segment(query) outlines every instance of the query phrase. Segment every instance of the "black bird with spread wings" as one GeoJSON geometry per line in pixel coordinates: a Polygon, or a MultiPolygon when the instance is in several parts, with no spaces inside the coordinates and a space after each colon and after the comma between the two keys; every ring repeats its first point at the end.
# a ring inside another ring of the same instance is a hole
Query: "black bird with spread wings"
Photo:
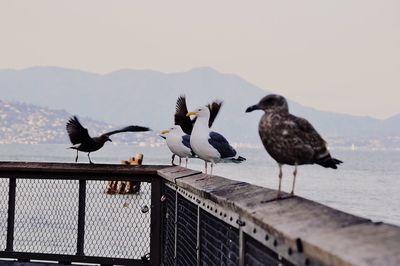
{"type": "MultiPolygon", "coordinates": [[[[178,99],[176,105],[176,111],[174,117],[174,119],[175,125],[179,125],[186,134],[191,135],[196,118],[192,119],[185,115],[188,113],[188,109],[186,103],[186,99],[184,95],[181,95],[178,99]]],[[[222,105],[222,101],[218,100],[215,100],[207,105],[210,111],[210,116],[208,125],[211,127],[213,123],[219,112],[222,105]]]]}
{"type": "Polygon", "coordinates": [[[84,152],[88,153],[89,162],[92,163],[90,157],[90,153],[98,150],[103,147],[104,143],[108,141],[112,141],[109,137],[114,134],[125,132],[136,132],[149,131],[150,129],[146,127],[138,126],[128,126],[124,128],[117,130],[105,133],[97,137],[90,137],[87,128],[83,127],[76,116],[71,117],[66,125],[66,129],[69,136],[71,143],[75,146],[69,148],[77,150],[77,153],[75,161],[76,163],[78,160],[78,151],[84,152]]]}
{"type": "Polygon", "coordinates": [[[295,179],[297,174],[297,166],[307,164],[318,164],[326,168],[330,168],[337,169],[337,166],[343,162],[339,160],[331,157],[325,141],[314,128],[306,119],[295,116],[289,113],[288,103],[284,97],[279,95],[271,94],[261,99],[258,104],[248,107],[246,112],[251,112],[255,110],[261,110],[265,112],[259,123],[259,135],[266,150],[273,159],[275,159],[279,166],[279,178],[278,197],[280,197],[282,173],[282,164],[294,165],[295,169],[293,173],[293,182],[291,194],[294,194],[295,179]]]}

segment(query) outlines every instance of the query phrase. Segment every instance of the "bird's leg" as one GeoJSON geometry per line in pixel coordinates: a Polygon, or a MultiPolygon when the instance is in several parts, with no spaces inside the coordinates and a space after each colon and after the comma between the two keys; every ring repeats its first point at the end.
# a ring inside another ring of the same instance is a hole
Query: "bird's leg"
{"type": "Polygon", "coordinates": [[[205,161],[204,160],[205,164],[205,174],[207,174],[207,162],[205,161]]]}
{"type": "Polygon", "coordinates": [[[187,156],[185,159],[185,168],[187,168],[188,160],[187,156]]]}
{"type": "Polygon", "coordinates": [[[292,190],[290,194],[291,194],[292,197],[294,194],[295,182],[297,174],[297,164],[295,164],[295,169],[293,173],[293,179],[292,190]]]}
{"type": "Polygon", "coordinates": [[[181,156],[180,158],[179,156],[179,166],[181,166],[182,160],[181,156]]]}
{"type": "Polygon", "coordinates": [[[90,151],[88,154],[89,163],[92,164],[93,164],[93,163],[90,158],[90,151]]]}
{"type": "Polygon", "coordinates": [[[278,199],[281,198],[281,183],[283,174],[282,171],[282,164],[278,164],[279,168],[279,173],[278,175],[279,179],[278,192],[277,197],[278,199]]]}
{"type": "Polygon", "coordinates": [[[213,167],[214,163],[212,161],[211,164],[210,176],[212,176],[213,171],[213,167]]]}
{"type": "Polygon", "coordinates": [[[172,158],[171,162],[172,166],[175,166],[174,162],[175,156],[175,154],[173,154],[171,160],[172,158]]]}
{"type": "Polygon", "coordinates": [[[77,149],[76,159],[75,157],[75,162],[79,161],[78,160],[78,151],[77,149]]]}

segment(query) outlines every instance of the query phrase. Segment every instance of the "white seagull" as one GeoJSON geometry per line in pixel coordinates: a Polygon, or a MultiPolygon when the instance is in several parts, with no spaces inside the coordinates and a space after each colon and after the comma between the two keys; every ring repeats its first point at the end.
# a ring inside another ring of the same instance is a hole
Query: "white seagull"
{"type": "MultiPolygon", "coordinates": [[[[175,156],[179,156],[179,164],[181,166],[182,158],[186,158],[186,168],[187,164],[188,158],[192,158],[196,157],[191,149],[190,144],[190,135],[193,129],[194,124],[196,119],[192,119],[186,115],[188,111],[186,103],[186,99],[184,95],[181,95],[177,100],[176,104],[176,108],[174,116],[174,120],[175,126],[174,126],[167,130],[162,131],[160,136],[165,139],[168,147],[173,154],[171,164],[175,166],[174,162],[175,156]]],[[[218,100],[214,100],[214,101],[208,104],[207,106],[210,111],[210,116],[208,124],[210,128],[211,127],[222,105],[222,101],[218,100]]]]}
{"type": "MultiPolygon", "coordinates": [[[[181,165],[181,162],[182,158],[185,158],[185,167],[187,167],[188,158],[192,158],[195,157],[195,154],[191,148],[190,143],[190,135],[184,133],[181,127],[176,125],[167,130],[165,130],[161,132],[162,138],[163,136],[166,140],[167,145],[171,152],[179,157],[179,165],[181,165]]],[[[173,160],[172,158],[172,162],[173,164],[173,160]]]]}
{"type": "Polygon", "coordinates": [[[195,115],[197,118],[194,125],[190,139],[190,144],[194,152],[197,156],[205,161],[205,172],[207,175],[207,162],[211,162],[211,170],[210,175],[212,175],[213,165],[221,162],[225,163],[230,162],[235,163],[239,163],[247,159],[240,156],[236,157],[237,153],[235,149],[229,144],[225,137],[218,133],[210,130],[208,124],[210,117],[210,112],[209,108],[205,107],[201,107],[192,112],[188,112],[187,116],[195,115]]]}

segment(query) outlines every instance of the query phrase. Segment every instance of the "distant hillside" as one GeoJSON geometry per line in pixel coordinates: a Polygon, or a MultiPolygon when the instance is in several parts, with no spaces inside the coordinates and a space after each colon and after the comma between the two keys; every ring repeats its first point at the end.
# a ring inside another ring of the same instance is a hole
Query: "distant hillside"
{"type": "MultiPolygon", "coordinates": [[[[255,103],[268,92],[255,86],[235,75],[220,73],[211,68],[196,68],[187,72],[171,73],[165,73],[149,70],[122,70],[103,75],[54,67],[35,67],[23,70],[0,70],[0,82],[1,98],[9,100],[16,100],[56,109],[63,109],[75,114],[114,124],[144,124],[156,129],[163,129],[170,126],[173,122],[173,115],[176,98],[182,93],[187,94],[189,109],[195,108],[217,98],[224,100],[224,105],[220,114],[215,123],[215,129],[221,131],[230,139],[237,142],[246,142],[259,143],[257,132],[257,127],[261,112],[248,114],[244,113],[246,107],[255,103]]],[[[400,135],[400,116],[385,120],[320,111],[290,101],[291,111],[310,120],[321,133],[329,140],[330,144],[348,146],[352,143],[359,145],[393,145],[392,139],[397,143],[397,139],[400,135]]],[[[321,99],[322,102],[330,99],[321,99]]]]}
{"type": "MultiPolygon", "coordinates": [[[[15,102],[9,102],[0,100],[0,144],[8,144],[13,143],[26,144],[49,143],[70,143],[66,133],[65,126],[66,122],[71,115],[65,111],[61,110],[52,110],[48,108],[44,108],[33,105],[15,102]]],[[[158,137],[153,133],[127,133],[113,136],[113,140],[117,142],[134,142],[132,143],[159,141],[158,137]]],[[[89,134],[95,136],[118,127],[83,117],[81,121],[89,130],[89,134]]]]}

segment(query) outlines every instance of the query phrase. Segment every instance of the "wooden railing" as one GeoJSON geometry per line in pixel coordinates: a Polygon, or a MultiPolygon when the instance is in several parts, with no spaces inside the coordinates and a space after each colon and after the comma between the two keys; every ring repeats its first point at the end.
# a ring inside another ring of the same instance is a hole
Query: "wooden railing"
{"type": "MultiPolygon", "coordinates": [[[[231,260],[237,265],[400,265],[400,227],[392,225],[376,222],[337,210],[300,197],[286,195],[280,200],[276,199],[277,191],[218,176],[209,178],[200,172],[180,167],[174,167],[157,171],[167,181],[166,186],[173,191],[169,211],[175,210],[175,223],[169,223],[170,231],[174,229],[176,233],[175,240],[172,234],[166,239],[176,246],[168,252],[175,255],[173,261],[178,262],[189,260],[198,265],[211,261],[216,265],[223,263],[225,258],[215,245],[223,250],[232,252],[231,260]],[[209,230],[211,224],[216,226],[231,236],[218,235],[214,230],[209,230]],[[184,247],[180,243],[180,234],[194,241],[185,241],[184,247]],[[222,223],[208,222],[213,217],[222,223]],[[194,248],[187,248],[188,243],[193,243],[194,248]],[[209,258],[210,254],[220,254],[217,256],[209,258]],[[185,250],[185,256],[180,252],[181,248],[185,250]],[[192,255],[187,255],[189,249],[192,255]]],[[[170,261],[165,265],[171,265],[170,261]]]]}
{"type": "Polygon", "coordinates": [[[400,228],[393,225],[372,221],[343,212],[303,198],[286,195],[280,200],[275,199],[277,191],[218,176],[209,177],[200,172],[180,167],[43,163],[0,162],[0,258],[10,258],[22,261],[43,260],[67,263],[77,262],[86,263],[130,265],[307,265],[400,265],[400,228]],[[104,192],[106,182],[111,180],[141,181],[145,184],[139,194],[129,195],[109,195],[104,192]],[[106,230],[110,229],[110,234],[122,231],[123,235],[113,235],[109,239],[106,230]],[[59,232],[63,233],[57,238],[48,232],[59,232]],[[107,227],[108,223],[116,223],[115,228],[107,227]]]}

